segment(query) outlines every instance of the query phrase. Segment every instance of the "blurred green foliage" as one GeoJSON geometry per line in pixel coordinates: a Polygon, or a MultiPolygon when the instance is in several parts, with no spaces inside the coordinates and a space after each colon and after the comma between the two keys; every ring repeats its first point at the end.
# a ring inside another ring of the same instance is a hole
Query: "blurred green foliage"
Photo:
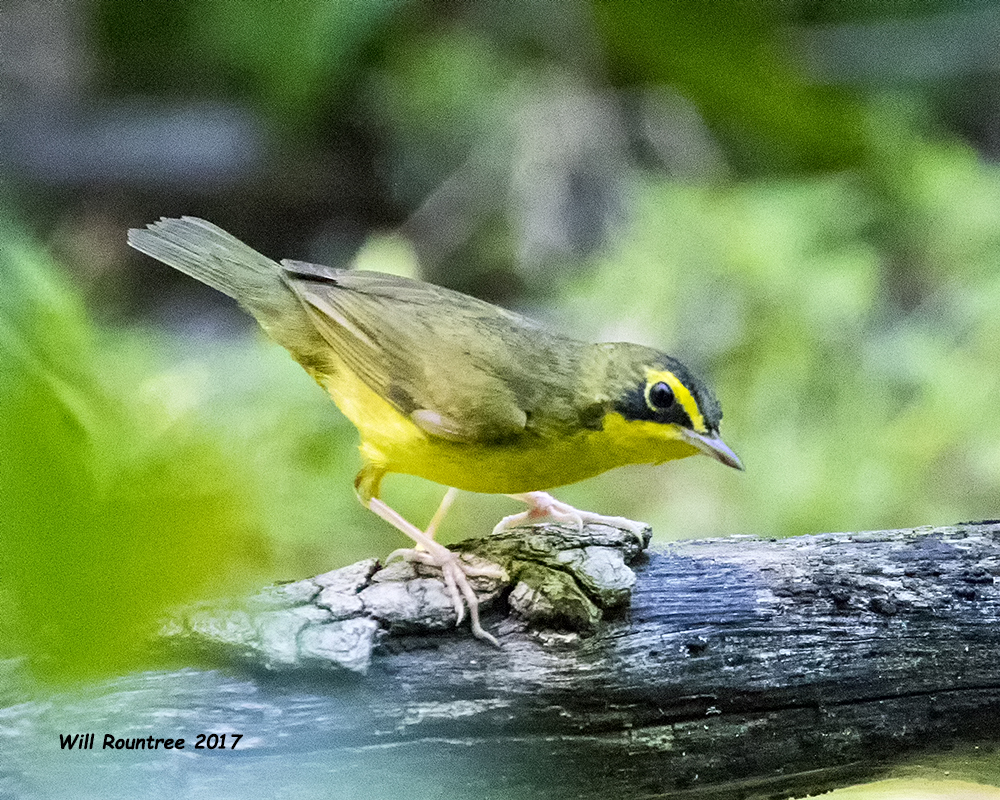
{"type": "Polygon", "coordinates": [[[747,169],[759,172],[811,169],[836,169],[856,165],[865,158],[864,138],[857,128],[862,106],[843,89],[818,86],[808,80],[790,54],[783,27],[795,13],[783,0],[707,3],[696,0],[666,0],[662,2],[600,0],[593,5],[611,63],[621,83],[671,84],[694,102],[717,134],[725,137],[732,159],[747,169]]]}
{"type": "Polygon", "coordinates": [[[285,0],[279,6],[269,0],[173,0],[138,3],[101,0],[94,7],[93,30],[102,47],[101,79],[121,92],[141,92],[186,98],[196,86],[207,96],[240,95],[255,103],[281,135],[298,139],[315,133],[317,124],[331,111],[324,100],[351,78],[362,63],[364,50],[395,10],[405,5],[404,0],[285,0]]]}
{"type": "Polygon", "coordinates": [[[239,460],[220,450],[216,436],[205,434],[193,419],[169,414],[158,398],[143,398],[136,390],[140,361],[107,357],[78,301],[43,254],[9,222],[0,229],[0,454],[0,584],[5,612],[1,617],[0,655],[24,655],[35,674],[54,680],[109,673],[143,664],[148,657],[149,636],[165,607],[200,594],[236,590],[258,576],[271,548],[259,523],[258,502],[239,460]]]}

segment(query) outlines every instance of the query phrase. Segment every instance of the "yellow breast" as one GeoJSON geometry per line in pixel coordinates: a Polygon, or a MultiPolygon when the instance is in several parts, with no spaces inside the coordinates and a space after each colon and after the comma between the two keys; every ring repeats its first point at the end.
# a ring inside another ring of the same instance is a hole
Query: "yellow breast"
{"type": "Polygon", "coordinates": [[[696,454],[697,450],[679,438],[673,426],[649,422],[628,422],[618,414],[606,415],[602,431],[583,429],[566,436],[542,437],[529,433],[505,444],[483,444],[454,442],[430,435],[372,390],[345,367],[327,375],[316,376],[341,410],[359,430],[361,437],[360,451],[367,467],[378,473],[396,472],[415,475],[445,485],[472,492],[509,494],[548,489],[586,479],[620,466],[637,463],[659,463],[696,454]]]}

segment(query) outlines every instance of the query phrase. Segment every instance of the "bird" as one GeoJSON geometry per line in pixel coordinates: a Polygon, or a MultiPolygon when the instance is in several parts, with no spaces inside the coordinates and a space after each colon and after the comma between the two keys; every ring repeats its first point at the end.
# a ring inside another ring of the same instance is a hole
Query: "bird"
{"type": "Polygon", "coordinates": [[[130,246],[234,298],[320,385],[359,432],[361,463],[354,485],[360,503],[413,540],[416,546],[393,554],[440,569],[460,625],[467,607],[473,636],[498,644],[480,623],[477,597],[468,578],[503,575],[499,566],[469,563],[434,539],[436,529],[459,490],[508,495],[527,504],[527,511],[502,518],[495,531],[544,518],[581,525],[594,522],[635,529],[637,522],[576,510],[546,492],[628,464],[657,464],[702,453],[740,471],[743,463],[720,437],[721,406],[706,382],[675,358],[643,345],[619,342],[587,343],[555,332],[521,314],[428,282],[371,271],[336,268],[293,260],[274,261],[216,225],[196,217],[165,218],[127,233],[130,246]],[[383,478],[390,473],[412,474],[449,488],[429,525],[422,531],[379,498],[383,478]]]}

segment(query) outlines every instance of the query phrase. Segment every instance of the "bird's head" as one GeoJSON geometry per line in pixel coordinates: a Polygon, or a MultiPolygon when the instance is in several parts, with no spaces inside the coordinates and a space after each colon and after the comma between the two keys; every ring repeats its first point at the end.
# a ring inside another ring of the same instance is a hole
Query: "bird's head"
{"type": "Polygon", "coordinates": [[[720,437],[719,428],[722,416],[721,406],[707,384],[679,361],[663,353],[636,345],[615,343],[602,345],[608,355],[607,378],[610,390],[608,414],[605,419],[605,427],[613,422],[622,439],[628,439],[632,448],[646,448],[650,461],[657,462],[702,453],[728,466],[742,470],[742,462],[720,437]]]}

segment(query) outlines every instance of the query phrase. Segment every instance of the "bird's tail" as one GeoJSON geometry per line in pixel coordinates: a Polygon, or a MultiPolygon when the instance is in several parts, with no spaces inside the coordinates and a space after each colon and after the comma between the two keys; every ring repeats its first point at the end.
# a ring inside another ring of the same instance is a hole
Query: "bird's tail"
{"type": "Polygon", "coordinates": [[[234,298],[266,327],[268,322],[298,306],[298,302],[284,280],[282,267],[219,227],[196,217],[163,218],[144,229],[131,229],[128,233],[128,243],[135,248],[234,298]]]}
{"type": "Polygon", "coordinates": [[[234,298],[251,313],[269,336],[287,349],[302,366],[321,383],[339,369],[330,347],[315,326],[302,302],[288,281],[286,269],[213,224],[195,217],[162,218],[145,229],[130,229],[128,236],[129,245],[234,298]]]}

